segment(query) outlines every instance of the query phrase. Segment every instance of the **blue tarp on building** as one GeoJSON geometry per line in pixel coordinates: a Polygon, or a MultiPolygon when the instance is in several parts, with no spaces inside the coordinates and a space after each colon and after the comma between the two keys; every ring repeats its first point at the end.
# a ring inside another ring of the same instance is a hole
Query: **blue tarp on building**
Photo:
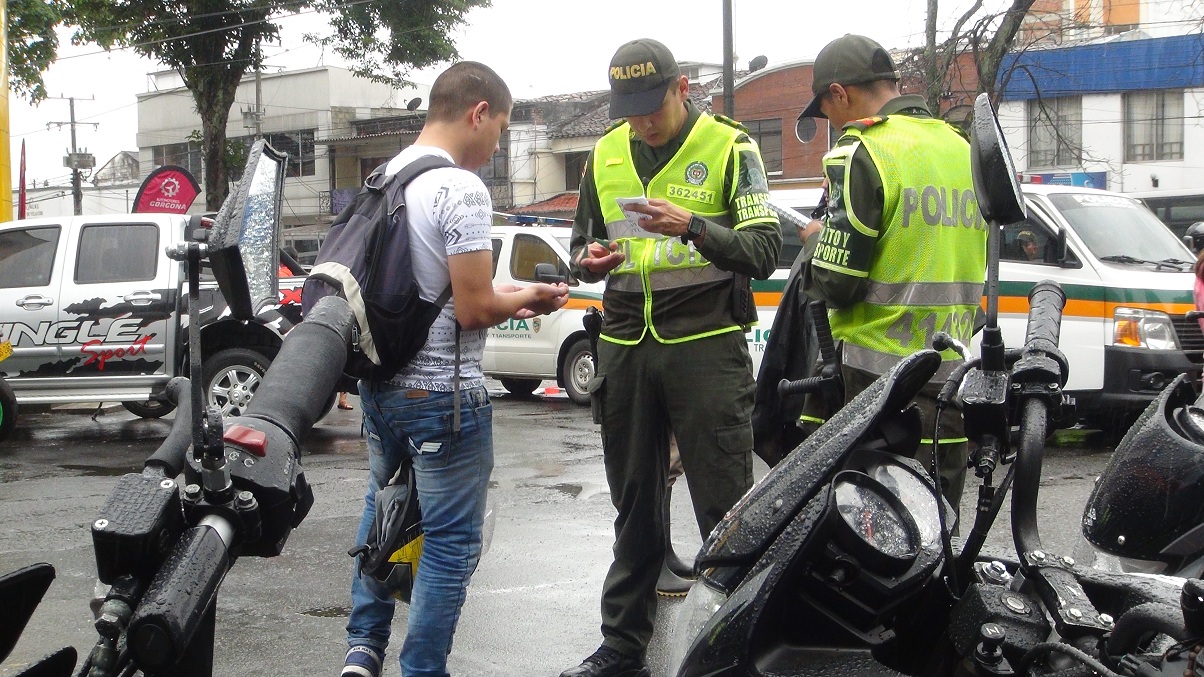
{"type": "Polygon", "coordinates": [[[1035,51],[1005,56],[1001,67],[999,88],[1005,101],[1011,101],[1097,93],[1204,87],[1204,34],[1137,40],[1122,40],[1105,43],[1035,51]]]}

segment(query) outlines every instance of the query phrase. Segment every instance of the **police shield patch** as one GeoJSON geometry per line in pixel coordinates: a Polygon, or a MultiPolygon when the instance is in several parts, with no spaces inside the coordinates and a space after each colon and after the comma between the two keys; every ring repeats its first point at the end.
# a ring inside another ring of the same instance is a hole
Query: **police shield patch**
{"type": "Polygon", "coordinates": [[[709,174],[707,166],[702,161],[695,161],[688,165],[685,171],[685,180],[692,185],[703,185],[709,174]]]}

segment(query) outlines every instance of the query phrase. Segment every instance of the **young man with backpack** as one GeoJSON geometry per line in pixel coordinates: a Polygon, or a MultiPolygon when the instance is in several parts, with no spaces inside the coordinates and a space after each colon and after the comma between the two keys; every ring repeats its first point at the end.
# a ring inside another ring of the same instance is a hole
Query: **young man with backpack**
{"type": "MultiPolygon", "coordinates": [[[[434,321],[419,353],[392,378],[360,380],[359,389],[370,455],[369,485],[356,545],[364,544],[375,515],[375,492],[388,483],[406,458],[412,459],[425,531],[425,542],[413,586],[406,637],[398,656],[402,673],[408,677],[446,677],[448,655],[468,583],[480,557],[487,485],[493,464],[491,408],[480,366],[488,327],[511,318],[527,318],[556,311],[568,301],[566,284],[497,288],[492,285],[491,202],[489,191],[473,171],[490,161],[508,124],[513,100],[507,86],[493,70],[477,62],[459,62],[440,74],[432,87],[426,123],[416,141],[387,163],[386,175],[396,174],[421,157],[440,156],[456,166],[431,169],[411,179],[404,191],[409,227],[413,270],[425,301],[437,300],[450,285],[451,296],[434,321]]],[[[348,646],[342,677],[379,677],[396,604],[391,592],[357,571],[352,580],[352,609],[348,624],[348,646]]]]}

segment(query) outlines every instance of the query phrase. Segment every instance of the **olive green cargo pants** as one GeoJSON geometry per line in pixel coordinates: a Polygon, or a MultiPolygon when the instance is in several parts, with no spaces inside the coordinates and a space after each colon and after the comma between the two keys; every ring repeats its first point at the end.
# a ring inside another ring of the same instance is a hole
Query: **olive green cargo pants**
{"type": "Polygon", "coordinates": [[[661,344],[649,335],[637,345],[627,346],[600,340],[598,373],[590,388],[595,421],[601,423],[605,469],[613,503],[616,509],[614,559],[605,580],[601,606],[604,643],[626,655],[642,655],[652,637],[657,601],[655,587],[665,556],[664,503],[671,431],[676,437],[700,532],[705,539],[726,512],[752,485],[752,415],[754,383],[745,333],[735,331],[678,344],[661,344]]]}

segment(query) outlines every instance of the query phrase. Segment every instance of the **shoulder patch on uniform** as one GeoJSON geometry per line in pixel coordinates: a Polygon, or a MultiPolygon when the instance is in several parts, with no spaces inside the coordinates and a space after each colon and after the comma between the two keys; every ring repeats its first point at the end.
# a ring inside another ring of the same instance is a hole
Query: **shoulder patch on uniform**
{"type": "Polygon", "coordinates": [[[712,113],[713,118],[718,121],[743,132],[748,133],[749,130],[739,122],[724,115],[712,113]]]}
{"type": "Polygon", "coordinates": [[[847,123],[844,128],[846,129],[851,128],[857,129],[859,131],[864,131],[870,127],[884,122],[888,120],[890,116],[872,116],[847,123]]]}

